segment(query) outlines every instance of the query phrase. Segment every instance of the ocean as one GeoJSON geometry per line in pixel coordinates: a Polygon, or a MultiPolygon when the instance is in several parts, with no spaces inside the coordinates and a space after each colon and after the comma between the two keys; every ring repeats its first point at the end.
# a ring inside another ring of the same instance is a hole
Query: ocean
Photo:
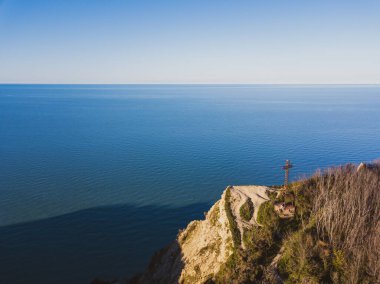
{"type": "Polygon", "coordinates": [[[315,170],[345,163],[356,163],[380,158],[380,85],[0,85],[0,283],[87,283],[96,278],[110,279],[130,277],[146,267],[152,254],[175,238],[179,230],[192,220],[203,218],[203,214],[220,196],[226,186],[248,184],[271,185],[284,183],[282,166],[287,158],[295,165],[290,174],[292,180],[312,174],[315,170]]]}

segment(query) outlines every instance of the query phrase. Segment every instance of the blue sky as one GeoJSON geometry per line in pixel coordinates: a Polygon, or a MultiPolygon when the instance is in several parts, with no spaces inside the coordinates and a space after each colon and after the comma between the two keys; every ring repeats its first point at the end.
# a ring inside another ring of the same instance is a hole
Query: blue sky
{"type": "Polygon", "coordinates": [[[143,0],[130,1],[111,0],[0,0],[0,83],[231,83],[380,83],[380,1],[321,0],[315,1],[248,0],[244,1],[202,0],[175,1],[143,0]]]}

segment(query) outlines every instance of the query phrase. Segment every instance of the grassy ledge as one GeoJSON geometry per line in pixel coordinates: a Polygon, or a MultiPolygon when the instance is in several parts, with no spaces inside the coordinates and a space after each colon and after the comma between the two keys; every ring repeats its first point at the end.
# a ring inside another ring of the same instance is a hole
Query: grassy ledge
{"type": "Polygon", "coordinates": [[[239,229],[238,229],[236,221],[233,215],[230,202],[231,196],[231,187],[229,187],[226,189],[225,200],[225,209],[227,217],[229,222],[230,228],[232,235],[233,242],[235,247],[239,247],[241,244],[241,235],[239,229]]]}

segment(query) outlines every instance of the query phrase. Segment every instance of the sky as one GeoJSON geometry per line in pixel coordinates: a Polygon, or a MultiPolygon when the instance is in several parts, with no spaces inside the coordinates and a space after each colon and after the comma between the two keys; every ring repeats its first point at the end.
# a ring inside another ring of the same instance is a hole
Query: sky
{"type": "Polygon", "coordinates": [[[254,0],[178,0],[174,1],[142,0],[0,0],[0,83],[92,83],[96,84],[131,83],[245,83],[268,84],[380,84],[380,0],[316,0],[312,1],[254,0]]]}

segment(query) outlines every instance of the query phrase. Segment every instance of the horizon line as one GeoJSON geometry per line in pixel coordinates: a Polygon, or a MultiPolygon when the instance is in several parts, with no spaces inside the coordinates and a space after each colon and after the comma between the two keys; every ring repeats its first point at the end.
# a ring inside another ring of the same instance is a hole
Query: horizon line
{"type": "Polygon", "coordinates": [[[125,83],[39,83],[17,82],[0,82],[0,85],[301,85],[299,86],[306,85],[352,85],[380,85],[380,81],[379,83],[250,83],[240,82],[236,83],[232,82],[225,83],[207,82],[208,83],[200,82],[193,83],[181,82],[176,83],[168,82],[169,83],[164,82],[160,82],[156,83],[152,82],[148,82],[140,83],[136,82],[132,83],[133,82],[125,83]]]}

